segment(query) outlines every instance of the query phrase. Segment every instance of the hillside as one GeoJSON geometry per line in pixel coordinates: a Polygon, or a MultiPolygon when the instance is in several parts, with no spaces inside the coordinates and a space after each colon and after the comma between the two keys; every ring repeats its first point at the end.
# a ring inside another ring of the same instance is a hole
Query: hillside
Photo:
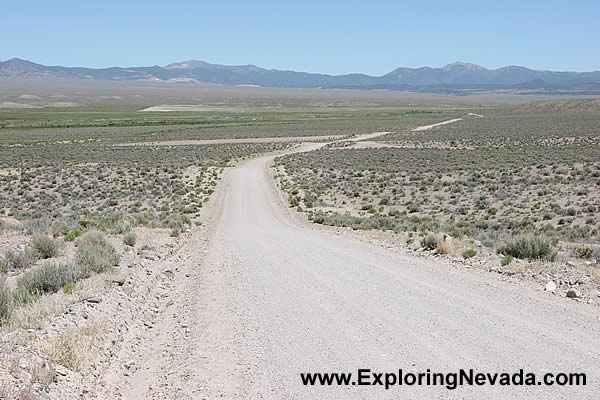
{"type": "Polygon", "coordinates": [[[600,98],[593,99],[580,99],[558,100],[547,100],[528,103],[523,105],[518,108],[518,112],[600,112],[600,98]]]}
{"type": "Polygon", "coordinates": [[[112,80],[121,81],[188,83],[206,83],[231,86],[240,85],[255,85],[265,87],[308,88],[386,89],[433,92],[460,93],[460,89],[515,89],[529,91],[538,89],[555,90],[577,89],[583,94],[593,94],[600,91],[600,71],[592,72],[559,72],[534,70],[517,66],[510,66],[492,70],[473,64],[458,62],[439,68],[424,67],[418,68],[398,68],[387,74],[377,77],[359,73],[340,75],[333,75],[282,70],[267,69],[252,65],[228,66],[193,60],[170,64],[166,66],[130,67],[115,67],[98,69],[81,67],[47,66],[16,58],[0,63],[0,79],[46,79],[112,80]]]}

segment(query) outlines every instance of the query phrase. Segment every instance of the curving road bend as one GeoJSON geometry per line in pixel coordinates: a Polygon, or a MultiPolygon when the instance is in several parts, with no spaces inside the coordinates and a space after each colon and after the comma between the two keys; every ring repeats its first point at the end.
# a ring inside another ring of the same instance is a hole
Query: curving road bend
{"type": "Polygon", "coordinates": [[[465,272],[393,253],[326,232],[304,228],[292,222],[276,195],[267,167],[273,156],[251,160],[231,172],[224,182],[225,187],[216,217],[216,230],[210,243],[208,256],[198,274],[193,306],[197,323],[192,329],[192,344],[180,363],[194,366],[194,378],[187,382],[189,398],[311,399],[334,398],[566,398],[591,399],[600,396],[600,317],[597,310],[541,293],[536,293],[500,281],[489,275],[465,272]],[[520,369],[540,375],[549,372],[583,372],[587,374],[587,386],[467,386],[451,390],[438,386],[395,386],[387,390],[380,386],[302,386],[300,372],[356,372],[360,367],[377,372],[394,372],[401,368],[406,372],[451,372],[472,368],[480,372],[516,372],[520,369]]]}

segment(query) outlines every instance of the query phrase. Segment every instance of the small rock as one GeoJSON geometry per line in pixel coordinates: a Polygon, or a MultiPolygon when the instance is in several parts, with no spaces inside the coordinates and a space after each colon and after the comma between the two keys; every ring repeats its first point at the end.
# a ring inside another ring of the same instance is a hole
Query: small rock
{"type": "Polygon", "coordinates": [[[174,274],[172,270],[170,269],[166,269],[168,270],[163,271],[163,275],[164,273],[168,278],[172,279],[174,278],[174,274]]]}
{"type": "Polygon", "coordinates": [[[43,378],[49,382],[55,382],[57,373],[55,366],[50,362],[46,360],[45,359],[42,366],[42,370],[45,375],[47,375],[43,378]]]}
{"type": "Polygon", "coordinates": [[[574,288],[570,288],[567,292],[566,296],[569,298],[580,298],[581,296],[581,294],[579,290],[574,288]]]}
{"type": "Polygon", "coordinates": [[[118,286],[122,286],[125,284],[126,280],[124,276],[116,276],[111,279],[111,282],[117,284],[118,286]]]}
{"type": "Polygon", "coordinates": [[[67,371],[60,366],[58,365],[56,365],[55,368],[55,370],[58,375],[65,376],[67,375],[67,371]]]}
{"type": "Polygon", "coordinates": [[[549,281],[545,286],[545,291],[552,292],[554,292],[555,291],[557,287],[555,282],[553,281],[549,281]]]}
{"type": "Polygon", "coordinates": [[[102,302],[102,299],[99,297],[91,297],[87,299],[87,302],[97,304],[102,302]]]}
{"type": "Polygon", "coordinates": [[[576,265],[575,263],[571,261],[567,261],[566,263],[568,266],[572,266],[572,267],[576,265]]]}

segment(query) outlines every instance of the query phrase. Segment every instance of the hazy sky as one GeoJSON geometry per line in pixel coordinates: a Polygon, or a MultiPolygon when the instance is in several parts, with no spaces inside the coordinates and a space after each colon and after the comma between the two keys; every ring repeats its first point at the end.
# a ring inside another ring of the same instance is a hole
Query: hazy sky
{"type": "Polygon", "coordinates": [[[223,64],[254,64],[262,67],[337,74],[355,72],[381,75],[399,67],[440,66],[459,60],[494,68],[507,65],[521,65],[538,69],[587,71],[600,69],[600,1],[529,0],[511,1],[336,1],[210,1],[38,1],[5,1],[0,8],[0,60],[18,57],[49,65],[84,66],[90,67],[160,65],[191,59],[223,64]]]}

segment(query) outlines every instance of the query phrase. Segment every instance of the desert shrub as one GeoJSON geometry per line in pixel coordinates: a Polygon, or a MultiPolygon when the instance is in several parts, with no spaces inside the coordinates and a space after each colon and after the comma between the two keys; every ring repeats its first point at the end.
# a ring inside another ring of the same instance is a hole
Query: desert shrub
{"type": "Polygon", "coordinates": [[[437,246],[436,248],[438,253],[444,255],[451,254],[453,250],[451,245],[449,242],[445,241],[440,241],[437,246]]]}
{"type": "Polygon", "coordinates": [[[10,270],[21,270],[26,269],[30,267],[40,258],[38,253],[30,247],[26,247],[21,251],[16,251],[10,250],[5,253],[5,260],[10,270]]]}
{"type": "Polygon", "coordinates": [[[6,282],[6,278],[4,275],[0,275],[0,324],[4,323],[10,316],[12,312],[13,306],[12,295],[10,290],[6,282]]]}
{"type": "Polygon", "coordinates": [[[8,273],[10,269],[7,260],[4,258],[0,258],[0,274],[4,274],[8,273]]]}
{"type": "Polygon", "coordinates": [[[34,234],[31,243],[31,247],[39,254],[40,258],[45,259],[56,257],[59,253],[57,241],[45,235],[39,234],[34,234]]]}
{"type": "Polygon", "coordinates": [[[289,200],[290,207],[298,207],[300,203],[299,198],[296,196],[289,195],[288,202],[289,200]]]}
{"type": "Polygon", "coordinates": [[[534,259],[554,261],[556,257],[556,253],[550,240],[544,237],[529,235],[521,235],[516,237],[515,237],[497,249],[498,252],[507,255],[522,259],[534,259]]]}
{"type": "Polygon", "coordinates": [[[500,262],[502,266],[506,266],[512,263],[513,259],[513,256],[509,255],[507,255],[503,257],[500,262]]]}
{"type": "Polygon", "coordinates": [[[132,247],[135,246],[137,237],[136,238],[136,234],[134,232],[130,232],[123,236],[123,243],[128,246],[132,247]]]}
{"type": "Polygon", "coordinates": [[[463,259],[464,258],[466,259],[474,257],[477,253],[478,252],[474,249],[467,249],[462,252],[463,259]]]}
{"type": "Polygon", "coordinates": [[[170,229],[179,231],[180,232],[184,231],[188,225],[191,225],[191,220],[188,216],[178,215],[173,216],[168,216],[165,218],[161,218],[163,225],[170,229]]]}
{"type": "Polygon", "coordinates": [[[100,273],[113,266],[118,265],[120,258],[113,246],[107,241],[104,234],[98,231],[91,231],[78,239],[75,259],[77,263],[92,272],[100,273]]]}
{"type": "Polygon", "coordinates": [[[71,294],[75,287],[75,283],[73,282],[69,282],[71,283],[67,283],[63,288],[63,292],[66,294],[71,294]]]}
{"type": "Polygon", "coordinates": [[[431,250],[436,249],[439,243],[439,238],[435,235],[430,233],[425,236],[421,241],[421,246],[427,250],[431,250]]]}
{"type": "Polygon", "coordinates": [[[82,277],[81,269],[72,264],[68,264],[49,262],[39,267],[28,271],[19,278],[17,282],[18,288],[22,289],[34,294],[55,293],[68,284],[76,281],[82,277]]]}
{"type": "Polygon", "coordinates": [[[84,232],[79,230],[71,230],[66,236],[65,234],[64,241],[72,242],[80,236],[83,235],[84,232]]]}
{"type": "Polygon", "coordinates": [[[592,249],[588,247],[583,246],[576,249],[575,253],[578,258],[587,259],[591,258],[593,254],[593,250],[592,249]]]}

